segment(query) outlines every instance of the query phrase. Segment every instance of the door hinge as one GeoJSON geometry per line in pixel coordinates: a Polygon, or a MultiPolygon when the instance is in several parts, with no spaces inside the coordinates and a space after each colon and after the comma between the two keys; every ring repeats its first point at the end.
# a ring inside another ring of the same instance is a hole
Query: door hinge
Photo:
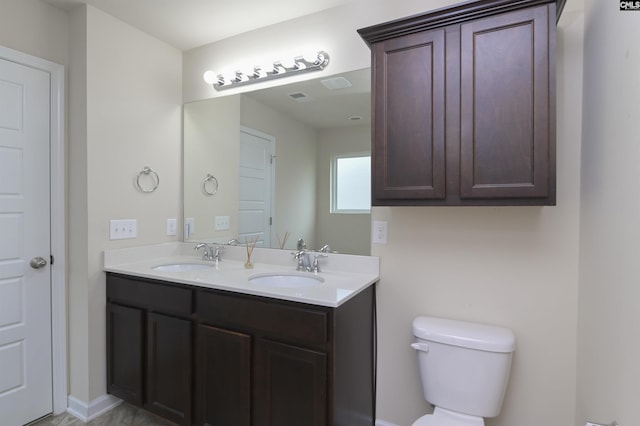
{"type": "Polygon", "coordinates": [[[50,265],[53,265],[54,263],[54,256],[52,255],[50,255],[50,265]]]}
{"type": "Polygon", "coordinates": [[[273,225],[273,221],[271,216],[269,219],[269,226],[272,226],[273,225]]]}

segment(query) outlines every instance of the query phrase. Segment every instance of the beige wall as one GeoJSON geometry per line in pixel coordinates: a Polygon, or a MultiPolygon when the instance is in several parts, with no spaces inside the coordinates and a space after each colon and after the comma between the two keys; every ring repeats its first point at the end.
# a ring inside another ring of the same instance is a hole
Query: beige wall
{"type": "Polygon", "coordinates": [[[106,389],[105,306],[105,278],[102,269],[102,252],[106,249],[178,240],[179,237],[166,237],[166,218],[181,218],[181,52],[133,28],[90,6],[72,11],[72,67],[69,74],[79,76],[70,80],[71,147],[69,208],[70,212],[69,352],[70,356],[70,394],[87,403],[104,394],[106,389]],[[138,219],[138,239],[109,241],[109,219],[138,219]],[[153,193],[145,194],[138,191],[133,183],[144,166],[152,167],[160,176],[160,187],[153,193]]]}
{"type": "Polygon", "coordinates": [[[317,150],[318,178],[316,221],[316,239],[319,245],[330,244],[332,250],[342,253],[365,255],[369,255],[371,250],[371,214],[331,214],[331,165],[334,157],[341,154],[364,153],[370,153],[371,147],[371,131],[369,125],[350,127],[326,129],[320,129],[317,150]]]}
{"type": "Polygon", "coordinates": [[[640,424],[640,412],[637,408],[640,391],[640,342],[640,287],[638,281],[640,266],[637,257],[640,246],[640,204],[635,188],[639,178],[640,139],[638,135],[638,109],[640,105],[640,24],[638,12],[619,11],[618,2],[585,1],[584,79],[584,124],[583,128],[581,238],[578,352],[578,397],[576,426],[590,420],[606,423],[616,419],[621,426],[640,424]]]}
{"type": "Polygon", "coordinates": [[[39,0],[2,0],[0,7],[0,44],[7,47],[64,65],[68,65],[69,57],[69,17],[65,12],[39,0]]]}
{"type": "Polygon", "coordinates": [[[87,118],[87,38],[87,14],[85,8],[77,8],[70,15],[70,56],[68,97],[69,123],[68,131],[69,137],[69,160],[67,164],[68,186],[68,223],[74,227],[67,230],[68,240],[68,286],[67,290],[68,304],[67,310],[68,326],[68,371],[69,379],[68,390],[71,395],[88,403],[89,387],[90,347],[88,342],[90,322],[90,312],[88,308],[88,298],[89,288],[87,284],[89,273],[87,229],[88,229],[87,118]]]}

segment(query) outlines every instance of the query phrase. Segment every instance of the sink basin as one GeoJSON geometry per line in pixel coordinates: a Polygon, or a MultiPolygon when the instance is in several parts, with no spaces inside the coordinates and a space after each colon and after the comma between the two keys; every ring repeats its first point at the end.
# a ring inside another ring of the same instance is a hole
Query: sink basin
{"type": "Polygon", "coordinates": [[[159,265],[151,268],[154,270],[162,272],[179,272],[194,271],[208,269],[212,267],[212,265],[205,264],[201,263],[175,263],[169,264],[159,265]]]}
{"type": "Polygon", "coordinates": [[[287,288],[306,288],[315,286],[320,284],[325,280],[321,277],[299,273],[271,273],[267,274],[262,274],[254,275],[249,278],[249,282],[256,285],[272,287],[287,288]]]}

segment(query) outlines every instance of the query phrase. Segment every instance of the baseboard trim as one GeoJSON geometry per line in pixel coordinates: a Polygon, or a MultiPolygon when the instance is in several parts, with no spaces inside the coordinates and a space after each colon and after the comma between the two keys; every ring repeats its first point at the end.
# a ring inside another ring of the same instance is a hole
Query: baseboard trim
{"type": "Polygon", "coordinates": [[[70,395],[68,398],[68,405],[67,412],[85,423],[90,421],[121,404],[124,401],[109,394],[105,394],[93,400],[88,404],[70,395]]]}
{"type": "Polygon", "coordinates": [[[377,419],[375,423],[375,426],[399,426],[392,423],[377,419]]]}

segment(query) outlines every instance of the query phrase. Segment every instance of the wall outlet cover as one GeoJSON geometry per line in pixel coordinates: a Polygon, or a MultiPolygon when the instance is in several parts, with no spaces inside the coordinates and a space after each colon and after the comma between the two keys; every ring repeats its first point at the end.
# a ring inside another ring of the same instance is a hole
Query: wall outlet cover
{"type": "Polygon", "coordinates": [[[387,244],[387,240],[388,222],[384,221],[374,221],[373,223],[372,238],[372,242],[378,244],[387,244]]]}

